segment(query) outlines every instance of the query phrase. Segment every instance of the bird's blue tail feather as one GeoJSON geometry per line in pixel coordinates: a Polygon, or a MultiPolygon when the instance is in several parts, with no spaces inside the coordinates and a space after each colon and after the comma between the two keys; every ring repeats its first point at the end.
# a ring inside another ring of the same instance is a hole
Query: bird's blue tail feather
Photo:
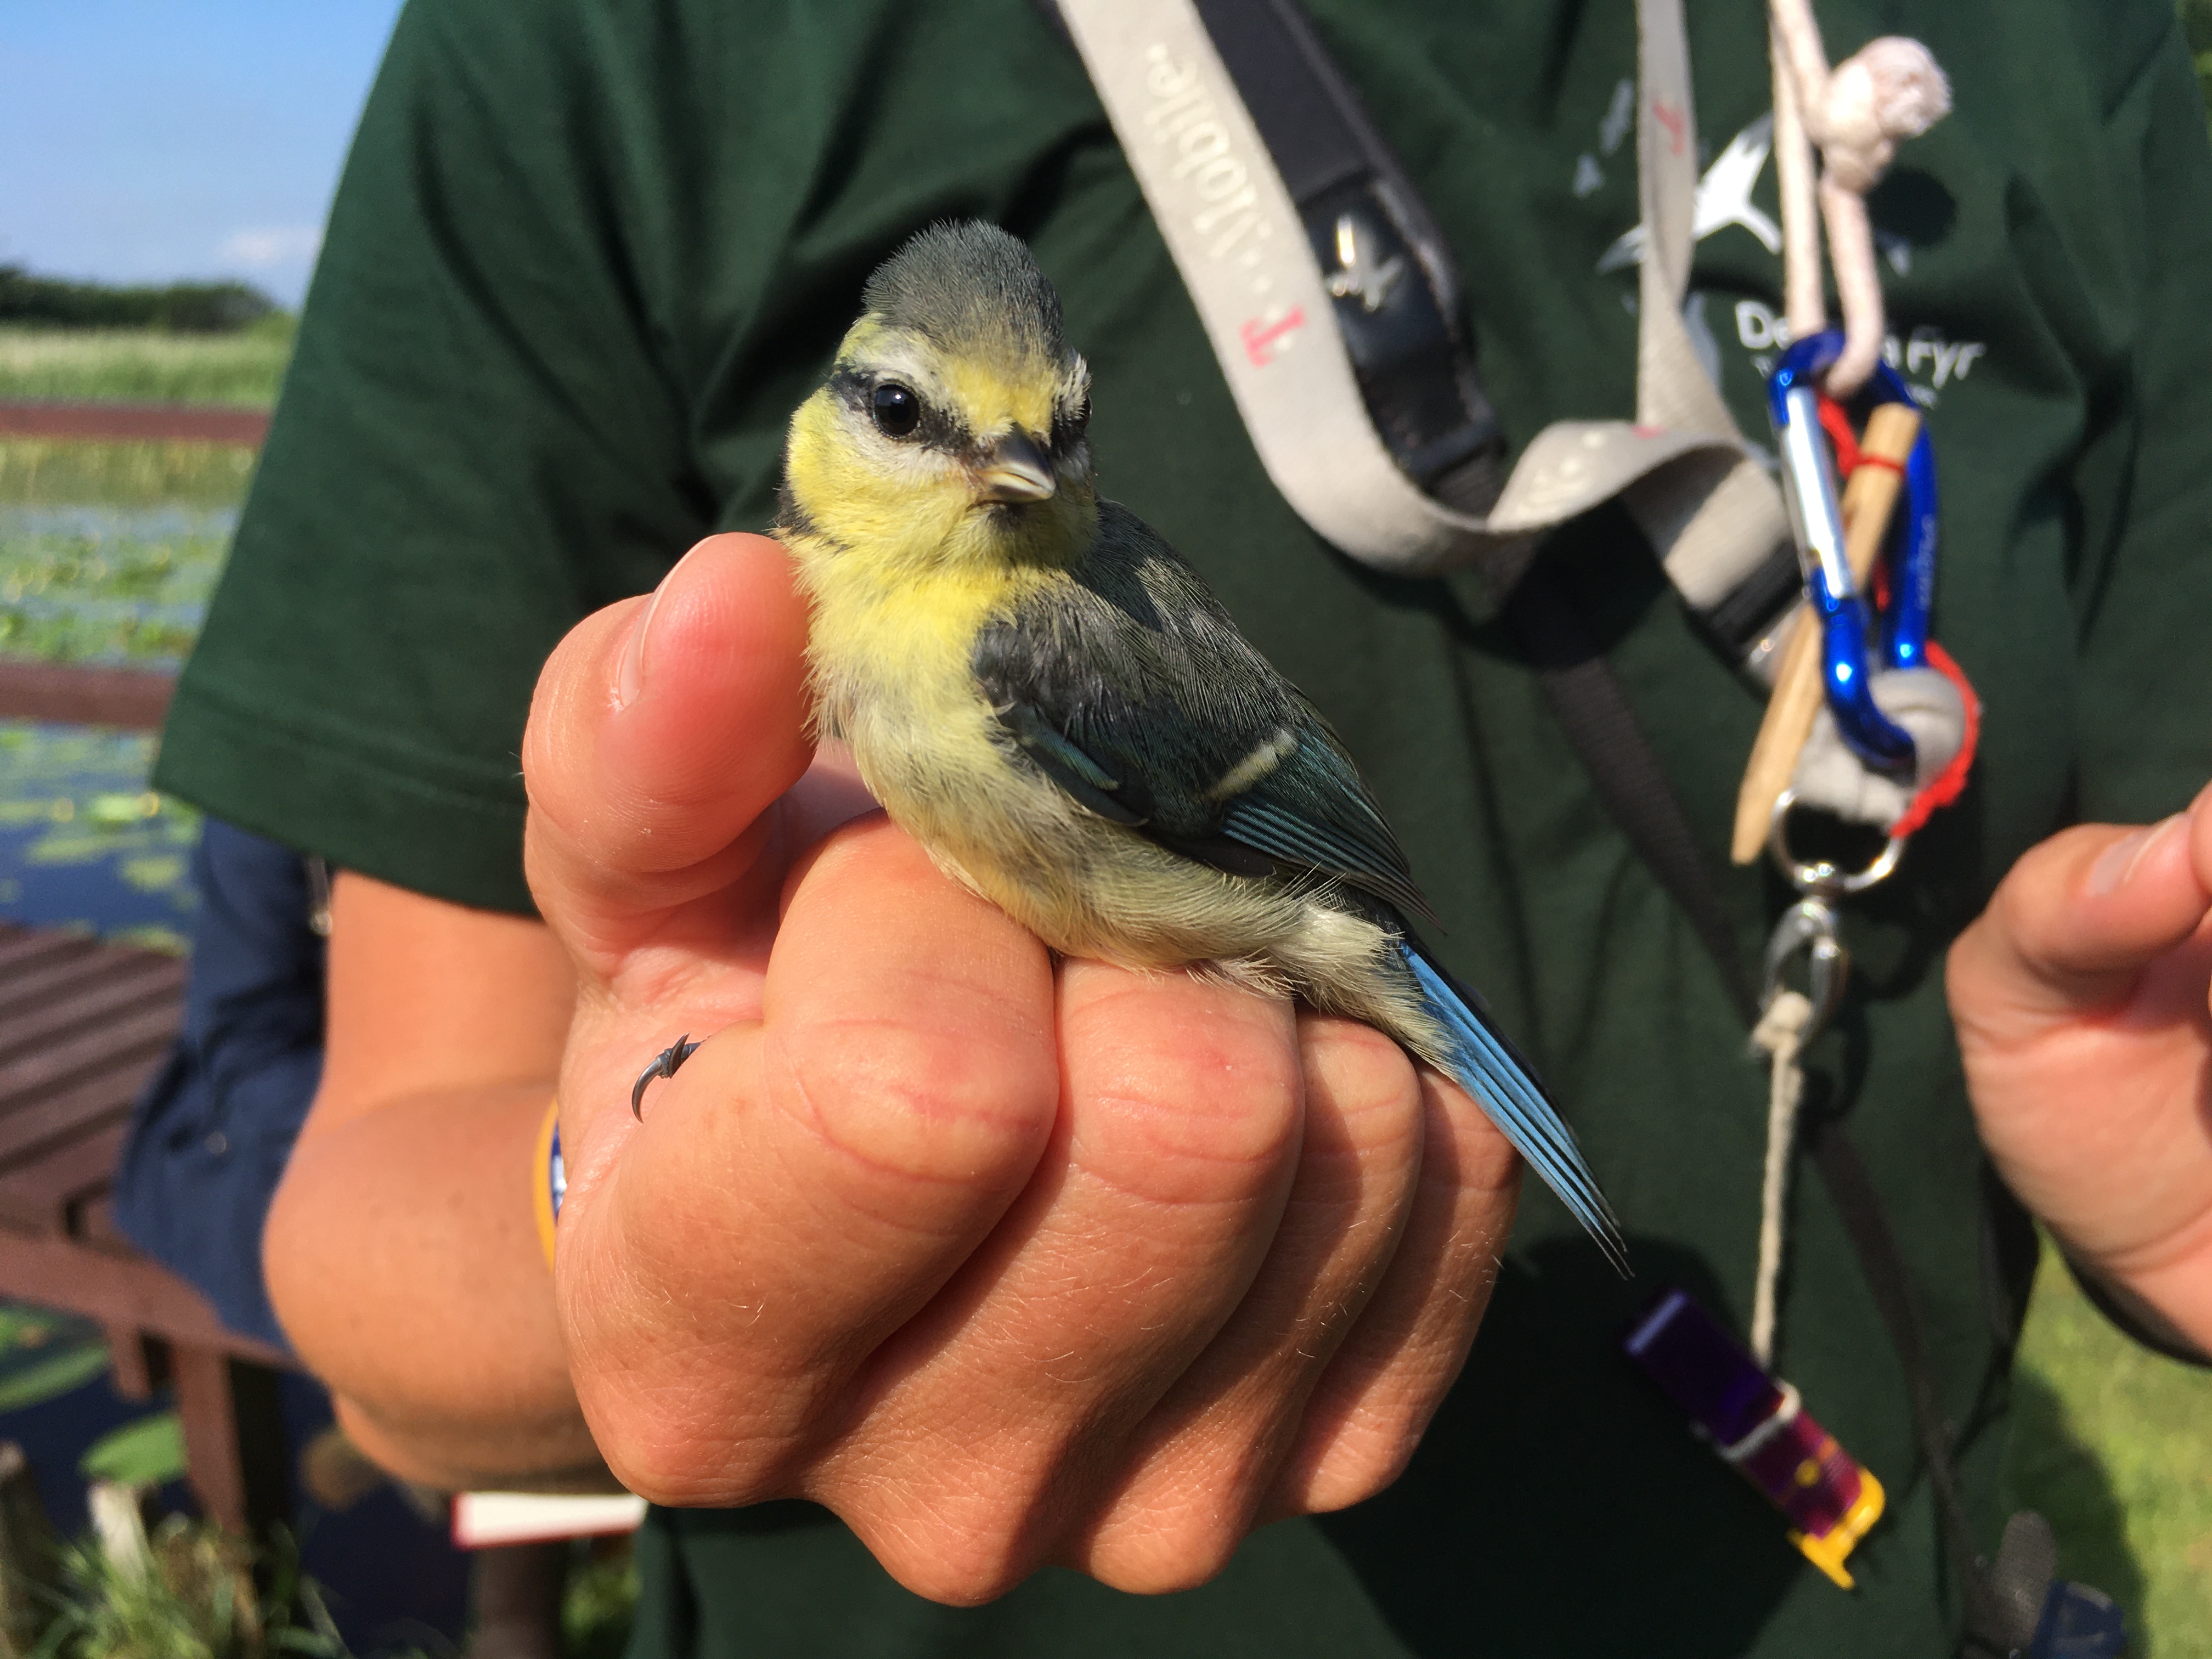
{"type": "Polygon", "coordinates": [[[1398,946],[1432,1012],[1453,1039],[1455,1064],[1447,1066],[1617,1266],[1626,1271],[1625,1249],[1613,1212],[1565,1123],[1524,1064],[1442,970],[1408,941],[1398,946]]]}

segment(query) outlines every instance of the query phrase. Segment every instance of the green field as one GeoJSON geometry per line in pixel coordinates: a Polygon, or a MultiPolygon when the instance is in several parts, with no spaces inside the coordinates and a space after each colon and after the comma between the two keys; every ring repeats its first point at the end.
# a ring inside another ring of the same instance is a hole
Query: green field
{"type": "Polygon", "coordinates": [[[191,507],[216,508],[234,507],[241,501],[253,470],[253,455],[240,448],[184,442],[94,442],[10,436],[0,437],[0,506],[12,509],[32,506],[100,509],[191,507]]]}
{"type": "Polygon", "coordinates": [[[2062,1573],[2113,1595],[2130,1614],[2133,1659],[2212,1659],[2212,1373],[2149,1354],[2118,1334],[2085,1299],[2063,1266],[2047,1248],[2021,1355],[2008,1481],[2013,1503],[2042,1510],[2058,1535],[2062,1573]]]}
{"type": "Polygon", "coordinates": [[[88,399],[265,406],[274,399],[291,347],[294,325],[282,314],[231,334],[185,334],[135,330],[66,330],[0,325],[0,399],[70,400],[88,399]]]}

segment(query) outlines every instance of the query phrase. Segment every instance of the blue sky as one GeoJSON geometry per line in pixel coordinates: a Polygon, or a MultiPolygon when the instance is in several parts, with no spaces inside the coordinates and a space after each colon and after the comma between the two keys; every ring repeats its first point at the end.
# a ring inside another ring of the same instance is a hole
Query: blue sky
{"type": "Polygon", "coordinates": [[[0,260],[46,274],[131,283],[234,276],[254,283],[289,306],[299,302],[350,134],[399,5],[398,0],[0,0],[0,260]]]}

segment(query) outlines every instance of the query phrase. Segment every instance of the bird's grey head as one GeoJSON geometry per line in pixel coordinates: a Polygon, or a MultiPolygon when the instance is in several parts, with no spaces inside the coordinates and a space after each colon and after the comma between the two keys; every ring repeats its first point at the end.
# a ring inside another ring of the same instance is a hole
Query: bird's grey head
{"type": "Polygon", "coordinates": [[[846,449],[910,489],[934,482],[963,489],[977,506],[1011,508],[1049,499],[1064,489],[1090,489],[1089,370],[1066,343],[1058,295],[1023,242],[994,225],[971,222],[934,225],[911,238],[875,271],[865,286],[863,314],[842,343],[825,391],[841,410],[846,449]]]}
{"type": "Polygon", "coordinates": [[[865,307],[896,331],[918,336],[955,356],[1000,358],[1011,355],[1056,365],[1067,356],[1059,296],[1023,241],[993,224],[970,221],[938,223],[913,236],[870,276],[864,292],[865,307]]]}

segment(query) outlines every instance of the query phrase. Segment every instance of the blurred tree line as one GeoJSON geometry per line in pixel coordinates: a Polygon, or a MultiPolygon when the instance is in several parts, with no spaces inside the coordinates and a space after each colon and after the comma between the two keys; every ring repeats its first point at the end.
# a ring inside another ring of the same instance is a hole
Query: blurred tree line
{"type": "Polygon", "coordinates": [[[78,328],[149,328],[181,332],[216,333],[234,331],[276,313],[278,308],[269,296],[243,282],[179,283],[160,286],[117,286],[34,276],[18,264],[0,264],[0,322],[78,328]]]}

